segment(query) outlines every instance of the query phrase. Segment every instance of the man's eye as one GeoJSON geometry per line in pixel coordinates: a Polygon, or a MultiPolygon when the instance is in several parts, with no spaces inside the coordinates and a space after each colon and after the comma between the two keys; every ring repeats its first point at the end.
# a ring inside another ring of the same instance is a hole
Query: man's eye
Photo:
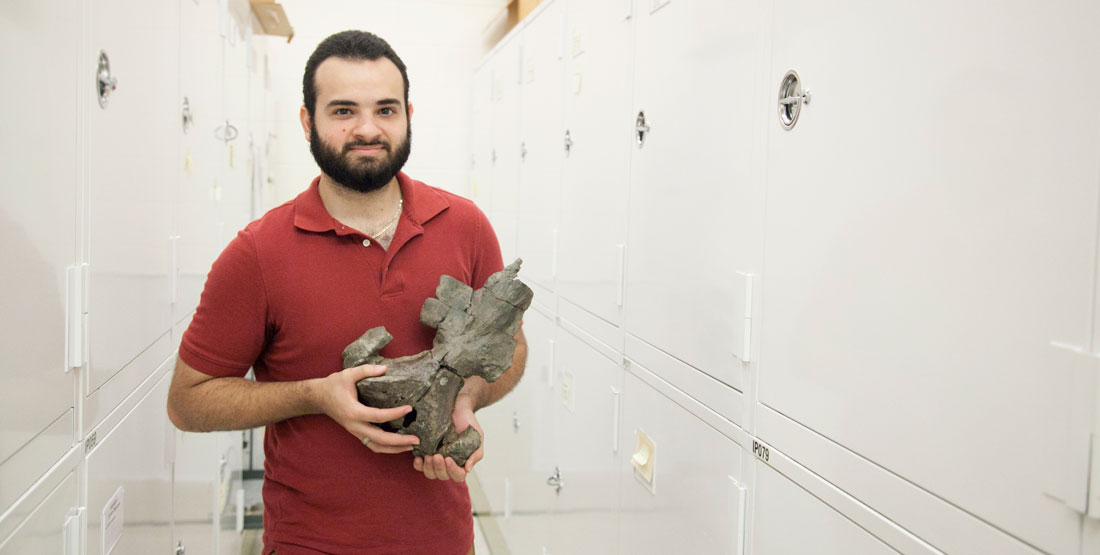
{"type": "Polygon", "coordinates": [[[383,115],[391,115],[395,112],[393,108],[385,107],[387,108],[383,108],[378,112],[383,115]]]}
{"type": "Polygon", "coordinates": [[[351,114],[351,110],[347,108],[339,108],[333,113],[336,115],[347,115],[351,114]]]}

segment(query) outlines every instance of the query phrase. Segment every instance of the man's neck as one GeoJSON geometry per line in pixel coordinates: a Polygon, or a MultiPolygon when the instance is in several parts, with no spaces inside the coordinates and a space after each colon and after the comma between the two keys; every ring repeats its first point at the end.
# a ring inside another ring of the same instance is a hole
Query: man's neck
{"type": "Polygon", "coordinates": [[[336,183],[326,175],[322,173],[319,185],[319,192],[324,206],[331,216],[343,224],[368,234],[380,228],[392,219],[401,197],[401,191],[396,177],[380,189],[365,193],[350,190],[336,183]]]}

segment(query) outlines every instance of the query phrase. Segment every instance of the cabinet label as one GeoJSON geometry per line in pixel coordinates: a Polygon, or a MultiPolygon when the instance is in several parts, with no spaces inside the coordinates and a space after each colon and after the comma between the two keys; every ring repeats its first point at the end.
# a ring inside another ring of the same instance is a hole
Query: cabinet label
{"type": "Polygon", "coordinates": [[[120,486],[102,509],[101,520],[102,554],[108,555],[112,552],[122,535],[124,516],[123,505],[124,489],[120,486]]]}
{"type": "Polygon", "coordinates": [[[770,449],[765,445],[756,440],[753,440],[752,450],[756,457],[765,462],[769,462],[770,458],[770,449]]]}

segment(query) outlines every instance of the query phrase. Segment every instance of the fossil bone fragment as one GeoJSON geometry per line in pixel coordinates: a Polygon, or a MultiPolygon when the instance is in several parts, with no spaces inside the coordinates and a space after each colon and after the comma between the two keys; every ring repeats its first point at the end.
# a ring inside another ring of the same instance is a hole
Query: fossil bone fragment
{"type": "Polygon", "coordinates": [[[414,409],[403,418],[382,425],[388,431],[419,436],[420,444],[413,449],[414,455],[423,456],[439,453],[450,457],[461,467],[480,445],[481,438],[472,427],[459,434],[455,432],[452,417],[455,400],[467,377],[479,376],[493,383],[510,367],[516,344],[514,337],[520,325],[524,311],[529,307],[534,292],[516,277],[522,261],[518,259],[504,269],[490,276],[483,287],[477,291],[450,276],[442,276],[434,298],[425,299],[419,321],[437,330],[431,349],[414,355],[393,359],[384,358],[377,353],[394,338],[382,327],[374,327],[343,350],[344,369],[364,364],[387,365],[387,371],[384,375],[361,380],[356,384],[360,401],[371,407],[384,408],[411,405],[414,409]]]}

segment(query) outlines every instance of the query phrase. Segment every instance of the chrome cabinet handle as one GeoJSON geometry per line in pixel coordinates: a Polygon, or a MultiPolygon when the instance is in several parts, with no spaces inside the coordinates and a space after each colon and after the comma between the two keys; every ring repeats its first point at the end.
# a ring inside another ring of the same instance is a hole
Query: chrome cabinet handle
{"type": "Polygon", "coordinates": [[[564,148],[566,156],[568,156],[574,143],[571,138],[571,134],[569,130],[566,129],[564,139],[564,148]]]}
{"type": "Polygon", "coordinates": [[[636,121],[635,128],[637,147],[643,148],[646,136],[651,130],[650,126],[646,123],[646,117],[643,111],[639,111],[636,121]]]}
{"type": "Polygon", "coordinates": [[[111,73],[110,63],[107,55],[102,49],[99,55],[96,77],[96,83],[98,94],[99,104],[102,109],[106,109],[112,91],[116,90],[118,81],[111,73]]]}
{"type": "Polygon", "coordinates": [[[799,77],[796,71],[790,70],[785,74],[781,84],[778,96],[778,116],[782,127],[786,130],[791,130],[797,123],[802,107],[809,104],[811,100],[811,91],[803,88],[799,77]]]}
{"type": "Polygon", "coordinates": [[[561,490],[564,486],[564,480],[562,479],[559,467],[555,467],[555,471],[553,475],[547,479],[547,485],[554,488],[556,493],[560,493],[561,490]]]}
{"type": "Polygon", "coordinates": [[[189,97],[184,96],[181,113],[182,117],[182,128],[184,133],[187,133],[194,124],[194,118],[189,101],[189,97]]]}
{"type": "Polygon", "coordinates": [[[238,137],[238,129],[227,120],[226,120],[224,124],[219,126],[215,130],[215,137],[219,140],[227,143],[234,140],[238,137]]]}

